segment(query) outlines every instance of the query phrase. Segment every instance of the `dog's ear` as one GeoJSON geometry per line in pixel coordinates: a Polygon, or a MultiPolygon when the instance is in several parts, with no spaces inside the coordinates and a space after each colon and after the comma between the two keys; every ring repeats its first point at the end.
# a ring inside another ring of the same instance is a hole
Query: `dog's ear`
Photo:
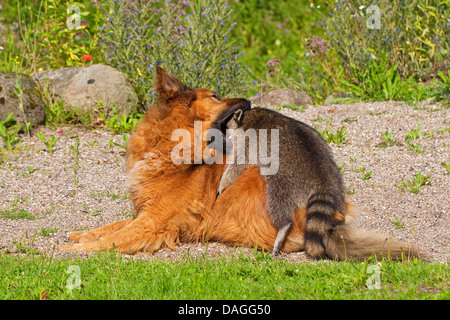
{"type": "Polygon", "coordinates": [[[193,90],[188,87],[184,85],[181,81],[168,72],[162,68],[158,66],[156,69],[155,89],[158,94],[160,99],[164,101],[175,98],[181,94],[186,93],[193,90]]]}

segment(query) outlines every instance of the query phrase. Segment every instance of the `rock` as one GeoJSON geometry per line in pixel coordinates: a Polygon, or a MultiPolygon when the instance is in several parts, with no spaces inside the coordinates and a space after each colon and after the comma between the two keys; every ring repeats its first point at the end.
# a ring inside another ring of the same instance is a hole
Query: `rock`
{"type": "Polygon", "coordinates": [[[31,76],[23,74],[0,72],[0,120],[4,120],[12,110],[14,118],[16,118],[20,123],[31,122],[35,125],[39,125],[43,123],[45,119],[45,111],[44,106],[39,89],[37,85],[31,76]],[[19,79],[19,83],[22,91],[21,100],[16,83],[16,79],[19,79]],[[20,102],[25,110],[22,111],[20,107],[20,102]]]}
{"type": "Polygon", "coordinates": [[[255,96],[249,99],[254,103],[259,106],[265,106],[270,107],[288,105],[295,105],[299,107],[305,105],[313,105],[313,101],[311,97],[307,94],[303,92],[291,89],[277,89],[272,91],[266,92],[255,96]]]}
{"type": "Polygon", "coordinates": [[[115,113],[122,115],[132,114],[138,112],[140,106],[138,97],[131,83],[125,74],[109,66],[100,64],[96,64],[88,67],[72,67],[45,71],[38,73],[36,77],[43,85],[47,87],[50,93],[54,94],[54,99],[58,102],[63,100],[66,110],[77,110],[88,113],[94,111],[95,115],[101,112],[112,115],[112,110],[115,106],[115,113]],[[102,106],[102,110],[99,110],[99,106],[102,106]]]}

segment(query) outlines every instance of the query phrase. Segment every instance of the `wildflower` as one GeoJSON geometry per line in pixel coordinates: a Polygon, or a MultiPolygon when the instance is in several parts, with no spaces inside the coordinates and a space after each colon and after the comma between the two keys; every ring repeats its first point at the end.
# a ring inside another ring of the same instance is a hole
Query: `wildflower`
{"type": "Polygon", "coordinates": [[[91,55],[83,55],[82,58],[83,61],[91,61],[92,57],[91,55]]]}
{"type": "Polygon", "coordinates": [[[272,59],[268,61],[267,60],[266,67],[274,67],[278,66],[280,62],[279,59],[272,59]]]}
{"type": "Polygon", "coordinates": [[[364,4],[363,6],[362,4],[360,7],[359,5],[359,10],[361,10],[365,8],[364,4]]]}

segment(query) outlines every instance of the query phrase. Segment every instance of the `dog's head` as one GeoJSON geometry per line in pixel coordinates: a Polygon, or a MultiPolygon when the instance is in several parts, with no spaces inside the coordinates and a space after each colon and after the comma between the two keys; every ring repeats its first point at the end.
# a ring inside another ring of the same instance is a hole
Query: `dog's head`
{"type": "Polygon", "coordinates": [[[206,89],[192,89],[185,85],[178,79],[160,67],[156,68],[156,84],[155,88],[158,94],[159,98],[158,106],[166,110],[167,116],[172,118],[177,117],[187,123],[179,123],[182,128],[193,127],[194,121],[201,121],[202,125],[202,131],[205,132],[209,129],[217,129],[221,131],[223,135],[223,141],[225,141],[225,136],[226,124],[235,114],[251,108],[250,101],[242,98],[226,99],[222,99],[213,91],[206,89]]]}

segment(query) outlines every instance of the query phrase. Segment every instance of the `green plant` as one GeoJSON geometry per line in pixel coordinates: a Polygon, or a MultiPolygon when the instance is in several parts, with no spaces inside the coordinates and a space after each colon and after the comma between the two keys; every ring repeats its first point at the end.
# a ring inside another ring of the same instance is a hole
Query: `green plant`
{"type": "Polygon", "coordinates": [[[399,218],[395,216],[392,216],[391,221],[394,225],[396,228],[403,229],[405,226],[405,222],[399,218]]]}
{"type": "Polygon", "coordinates": [[[426,151],[427,150],[422,147],[422,146],[418,144],[414,144],[409,141],[406,142],[410,149],[415,152],[418,153],[425,153],[426,151]]]}
{"type": "Polygon", "coordinates": [[[406,188],[411,192],[417,195],[420,191],[420,187],[430,184],[429,180],[431,177],[431,175],[423,175],[420,171],[414,175],[412,180],[410,181],[404,181],[402,182],[402,186],[406,188]]]}
{"type": "Polygon", "coordinates": [[[21,128],[21,124],[16,124],[14,128],[10,127],[11,123],[15,123],[16,119],[12,116],[13,112],[10,112],[5,120],[6,121],[0,121],[0,136],[3,140],[8,151],[13,151],[15,147],[21,140],[17,136],[17,135],[21,128]]]}
{"type": "Polygon", "coordinates": [[[417,126],[417,129],[413,129],[413,130],[407,132],[405,136],[405,139],[408,141],[419,139],[421,139],[423,135],[420,130],[421,130],[421,126],[419,123],[417,126]]]}
{"type": "Polygon", "coordinates": [[[47,139],[41,132],[38,132],[36,135],[46,146],[48,150],[49,153],[53,153],[53,149],[57,142],[61,137],[56,138],[53,134],[50,134],[47,139]]]}
{"type": "MultiPolygon", "coordinates": [[[[445,68],[447,57],[450,47],[448,28],[450,20],[450,5],[448,1],[430,0],[414,0],[405,2],[400,0],[380,0],[375,3],[370,0],[359,1],[355,0],[343,1],[334,1],[330,0],[327,9],[331,11],[322,17],[321,23],[324,33],[331,46],[336,49],[343,63],[344,70],[348,79],[355,78],[365,78],[357,75],[358,72],[364,72],[371,67],[371,61],[378,59],[383,55],[386,59],[386,71],[396,65],[397,74],[404,80],[408,79],[412,76],[418,79],[426,79],[436,71],[445,68]]],[[[389,92],[388,84],[386,81],[386,91],[389,92]]],[[[390,79],[395,81],[396,76],[390,79]]]]}
{"type": "Polygon", "coordinates": [[[37,235],[45,237],[47,237],[56,232],[57,230],[57,228],[56,227],[50,228],[46,228],[42,227],[40,231],[37,234],[37,235]]]}
{"type": "MultiPolygon", "coordinates": [[[[124,149],[125,151],[129,140],[129,136],[128,135],[124,133],[122,136],[124,141],[124,144],[122,144],[115,142],[111,140],[109,141],[111,142],[115,145],[120,147],[124,149]]],[[[110,144],[111,146],[111,143],[110,144]]]]}
{"type": "MultiPolygon", "coordinates": [[[[244,254],[237,250],[229,257],[221,258],[194,256],[189,253],[176,261],[156,259],[134,259],[112,252],[95,253],[87,257],[73,257],[69,259],[56,259],[50,254],[35,255],[29,250],[25,250],[23,255],[11,254],[0,254],[0,279],[8,279],[0,282],[0,299],[5,300],[45,299],[50,300],[102,300],[106,299],[121,300],[181,300],[204,299],[214,300],[255,299],[270,300],[274,299],[293,300],[340,300],[344,299],[383,300],[414,299],[449,300],[448,283],[449,272],[447,264],[425,262],[418,260],[400,262],[367,260],[363,262],[344,261],[340,262],[330,261],[326,263],[295,263],[282,259],[275,259],[266,253],[244,254]],[[381,289],[369,290],[366,283],[371,275],[368,268],[372,266],[377,266],[380,270],[381,289]],[[81,284],[79,289],[69,290],[67,286],[74,274],[69,272],[71,266],[79,266],[81,284]],[[434,293],[419,288],[435,288],[434,293]],[[225,276],[228,280],[223,282],[225,276]]],[[[176,315],[179,307],[171,312],[176,315]]],[[[276,312],[272,309],[270,315],[276,312]]]]}
{"type": "Polygon", "coordinates": [[[447,103],[447,104],[450,103],[450,69],[448,69],[448,74],[447,76],[441,71],[438,72],[438,75],[441,81],[440,81],[438,85],[439,89],[439,91],[438,91],[441,95],[443,99],[441,99],[447,103]]]}
{"type": "MultiPolygon", "coordinates": [[[[118,114],[114,114],[111,118],[105,120],[104,122],[107,127],[111,130],[116,133],[128,133],[133,132],[136,126],[143,117],[143,114],[129,115],[123,115],[120,118],[118,114]]],[[[104,116],[102,113],[100,117],[104,116]]]]}
{"type": "Polygon", "coordinates": [[[328,129],[326,129],[322,131],[316,128],[316,129],[321,135],[324,139],[326,141],[329,143],[335,144],[339,146],[343,144],[347,141],[346,139],[348,135],[346,131],[345,132],[346,127],[342,126],[341,128],[336,131],[336,133],[328,129]]]}
{"type": "Polygon", "coordinates": [[[447,170],[447,174],[450,174],[450,161],[449,163],[441,162],[441,165],[447,170]]]}
{"type": "Polygon", "coordinates": [[[135,2],[111,1],[111,6],[106,6],[106,23],[101,32],[101,41],[107,63],[126,73],[132,82],[140,98],[145,104],[155,102],[155,94],[152,89],[154,85],[153,78],[156,66],[161,66],[178,77],[184,83],[192,88],[206,87],[216,91],[223,96],[236,95],[244,91],[246,85],[244,81],[246,70],[239,62],[239,58],[243,53],[242,49],[231,38],[231,31],[236,23],[231,23],[231,11],[228,4],[219,0],[194,0],[191,5],[184,1],[167,1],[135,2]]]}
{"type": "Polygon", "coordinates": [[[377,146],[383,149],[384,149],[391,146],[397,145],[401,145],[401,143],[397,141],[392,139],[392,135],[395,133],[392,131],[386,131],[386,132],[381,134],[381,136],[383,140],[384,141],[378,144],[377,145],[377,146]]]}
{"type": "MultiPolygon", "coordinates": [[[[2,24],[6,22],[11,24],[7,28],[6,38],[8,50],[0,50],[0,62],[1,70],[6,71],[27,73],[41,71],[48,68],[55,69],[68,66],[78,66],[84,64],[81,56],[89,54],[95,57],[96,61],[101,62],[101,56],[96,45],[98,27],[101,23],[101,12],[93,1],[80,0],[76,2],[63,0],[39,0],[35,1],[23,0],[13,0],[2,3],[2,15],[10,16],[2,20],[2,24]],[[69,5],[76,5],[80,10],[78,23],[71,27],[67,24],[75,18],[74,11],[69,10],[69,5]]],[[[1,30],[0,36],[3,36],[1,30]]]]}
{"type": "Polygon", "coordinates": [[[361,177],[363,181],[370,179],[372,177],[373,171],[370,171],[366,173],[363,173],[362,177],[361,177]]]}
{"type": "Polygon", "coordinates": [[[356,81],[352,83],[342,78],[340,80],[341,90],[350,96],[357,97],[361,100],[381,101],[390,100],[403,100],[410,95],[413,90],[414,82],[413,78],[409,78],[407,81],[402,80],[397,72],[397,66],[395,63],[392,67],[388,68],[388,62],[386,58],[382,56],[377,60],[374,59],[369,62],[367,67],[361,70],[354,70],[356,81]]]}

